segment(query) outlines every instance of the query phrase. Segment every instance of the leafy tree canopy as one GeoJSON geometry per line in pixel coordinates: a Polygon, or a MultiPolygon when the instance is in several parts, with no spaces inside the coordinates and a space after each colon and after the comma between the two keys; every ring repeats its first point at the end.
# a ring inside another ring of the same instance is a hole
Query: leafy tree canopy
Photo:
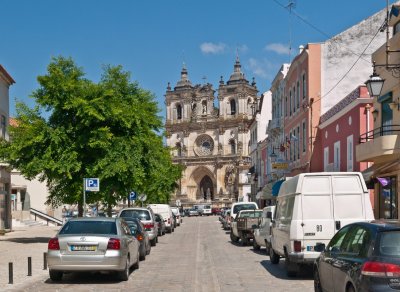
{"type": "Polygon", "coordinates": [[[48,184],[50,194],[47,203],[56,206],[66,203],[83,203],[83,177],[100,177],[100,192],[87,194],[87,202],[102,202],[110,208],[126,196],[132,190],[147,194],[149,202],[168,202],[170,193],[176,188],[176,182],[181,176],[181,167],[172,164],[169,150],[162,144],[162,137],[156,134],[161,130],[162,123],[153,94],[139,87],[138,83],[130,80],[130,73],[123,71],[122,66],[104,66],[101,80],[97,83],[86,79],[82,68],[78,67],[71,58],[58,57],[51,60],[46,74],[38,77],[40,87],[31,94],[37,105],[32,109],[20,102],[17,103],[16,127],[10,126],[11,142],[1,141],[0,154],[12,167],[20,170],[22,175],[29,179],[37,177],[48,184]],[[49,119],[43,117],[42,112],[50,113],[49,119]]]}

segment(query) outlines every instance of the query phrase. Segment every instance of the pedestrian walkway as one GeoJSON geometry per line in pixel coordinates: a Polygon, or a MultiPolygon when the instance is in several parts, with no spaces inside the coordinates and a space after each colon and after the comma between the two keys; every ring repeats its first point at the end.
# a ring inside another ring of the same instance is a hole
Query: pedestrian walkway
{"type": "Polygon", "coordinates": [[[33,226],[31,227],[25,226],[16,227],[13,231],[0,236],[0,291],[14,290],[18,292],[18,287],[22,285],[27,285],[30,281],[34,282],[42,278],[48,277],[48,271],[43,269],[43,253],[47,251],[47,244],[49,239],[55,235],[60,227],[48,226],[33,226]],[[9,284],[9,262],[13,262],[13,280],[14,284],[9,284]],[[32,257],[32,276],[28,276],[28,257],[32,257]]]}

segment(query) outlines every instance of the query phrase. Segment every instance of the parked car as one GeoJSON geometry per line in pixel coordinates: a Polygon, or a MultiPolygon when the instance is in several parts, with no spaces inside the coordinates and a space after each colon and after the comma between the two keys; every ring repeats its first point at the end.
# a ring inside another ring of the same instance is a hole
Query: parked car
{"type": "Polygon", "coordinates": [[[125,208],[120,211],[117,217],[121,217],[126,219],[129,218],[137,218],[141,220],[144,226],[146,232],[148,233],[150,241],[152,246],[155,246],[158,240],[158,227],[156,223],[155,225],[155,218],[154,214],[152,210],[148,208],[134,207],[128,207],[130,208],[125,208]]]}
{"type": "Polygon", "coordinates": [[[211,211],[212,215],[220,215],[221,213],[221,209],[216,207],[212,208],[211,211]]]}
{"type": "Polygon", "coordinates": [[[173,225],[174,229],[177,227],[177,219],[176,215],[172,212],[173,225]]]}
{"type": "Polygon", "coordinates": [[[258,226],[263,212],[262,210],[243,210],[238,213],[235,219],[231,223],[230,238],[232,242],[237,242],[241,239],[242,245],[247,245],[250,239],[253,239],[254,226],[258,226]]]}
{"type": "Polygon", "coordinates": [[[275,210],[275,206],[268,206],[263,209],[263,212],[261,218],[260,224],[254,231],[253,248],[256,250],[260,250],[260,247],[266,247],[266,253],[269,254],[269,250],[271,239],[271,235],[272,223],[271,219],[273,214],[275,210]],[[269,212],[270,216],[267,216],[269,212]]]}
{"type": "Polygon", "coordinates": [[[315,250],[322,251],[314,265],[314,283],[315,291],[398,291],[400,287],[400,221],[383,221],[362,222],[350,224],[340,229],[327,245],[320,243],[315,246],[315,250]]]}
{"type": "Polygon", "coordinates": [[[231,222],[232,218],[230,215],[231,210],[226,210],[225,213],[222,223],[224,231],[225,230],[230,230],[231,226],[231,222]]]}
{"type": "Polygon", "coordinates": [[[155,213],[161,214],[164,219],[165,224],[167,232],[170,233],[171,233],[174,231],[174,227],[173,216],[171,208],[168,204],[150,204],[149,206],[153,211],[155,213]]]}
{"type": "Polygon", "coordinates": [[[145,230],[145,229],[144,225],[140,219],[131,217],[127,217],[129,218],[124,218],[130,229],[132,234],[135,236],[140,243],[139,254],[139,258],[142,262],[147,257],[145,256],[150,254],[151,250],[151,245],[148,233],[145,230]]]}
{"type": "Polygon", "coordinates": [[[199,216],[199,211],[196,209],[190,209],[188,213],[189,218],[190,217],[195,216],[199,216]]]}
{"type": "Polygon", "coordinates": [[[314,250],[315,244],[320,243],[327,244],[339,229],[351,223],[362,221],[370,221],[374,219],[368,191],[361,173],[355,172],[325,172],[323,173],[303,173],[288,179],[282,183],[277,199],[277,205],[272,224],[272,232],[270,254],[271,263],[278,264],[280,257],[285,257],[287,275],[291,277],[296,275],[302,264],[312,265],[320,253],[314,250]]]}
{"type": "Polygon", "coordinates": [[[165,235],[166,231],[165,223],[163,218],[162,215],[156,213],[155,215],[155,219],[158,226],[158,235],[160,236],[165,235]]]}
{"type": "Polygon", "coordinates": [[[116,272],[120,279],[126,281],[129,277],[131,267],[136,269],[139,268],[139,241],[133,236],[127,223],[122,218],[114,218],[95,217],[91,218],[73,218],[64,224],[55,237],[50,239],[48,243],[48,248],[47,257],[50,279],[54,281],[58,281],[62,279],[63,273],[68,272],[93,271],[109,271],[116,272]]]}
{"type": "Polygon", "coordinates": [[[182,220],[179,208],[177,207],[171,207],[171,209],[176,218],[176,225],[179,226],[180,226],[180,225],[182,221],[182,220]]]}
{"type": "Polygon", "coordinates": [[[231,210],[230,215],[232,218],[232,220],[234,220],[239,212],[239,211],[244,210],[253,210],[258,209],[258,207],[257,203],[253,202],[237,202],[239,203],[235,203],[231,206],[231,210]]]}
{"type": "Polygon", "coordinates": [[[208,216],[212,215],[211,205],[204,205],[202,209],[202,211],[201,215],[204,216],[208,216]]]}

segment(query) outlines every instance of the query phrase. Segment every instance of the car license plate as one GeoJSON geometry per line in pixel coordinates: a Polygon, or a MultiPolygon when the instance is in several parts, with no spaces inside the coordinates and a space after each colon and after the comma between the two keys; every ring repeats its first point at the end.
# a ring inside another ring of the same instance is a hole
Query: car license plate
{"type": "Polygon", "coordinates": [[[96,251],[96,246],[82,245],[72,245],[71,247],[71,251],[96,251]]]}
{"type": "Polygon", "coordinates": [[[314,251],[314,246],[307,246],[307,251],[314,251]]]}

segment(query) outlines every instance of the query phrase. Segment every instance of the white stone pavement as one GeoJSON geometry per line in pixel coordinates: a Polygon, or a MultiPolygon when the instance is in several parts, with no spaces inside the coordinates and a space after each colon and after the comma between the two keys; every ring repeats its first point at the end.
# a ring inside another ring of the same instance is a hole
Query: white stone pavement
{"type": "Polygon", "coordinates": [[[0,291],[15,290],[17,291],[19,286],[23,285],[26,286],[30,282],[34,282],[42,278],[48,277],[48,271],[43,269],[43,253],[47,251],[47,243],[49,239],[55,235],[60,227],[50,226],[34,226],[30,227],[26,226],[19,226],[12,231],[4,235],[0,235],[0,291]],[[9,263],[13,262],[13,280],[14,284],[9,284],[9,263]],[[32,276],[28,276],[28,257],[32,257],[32,276]]]}

